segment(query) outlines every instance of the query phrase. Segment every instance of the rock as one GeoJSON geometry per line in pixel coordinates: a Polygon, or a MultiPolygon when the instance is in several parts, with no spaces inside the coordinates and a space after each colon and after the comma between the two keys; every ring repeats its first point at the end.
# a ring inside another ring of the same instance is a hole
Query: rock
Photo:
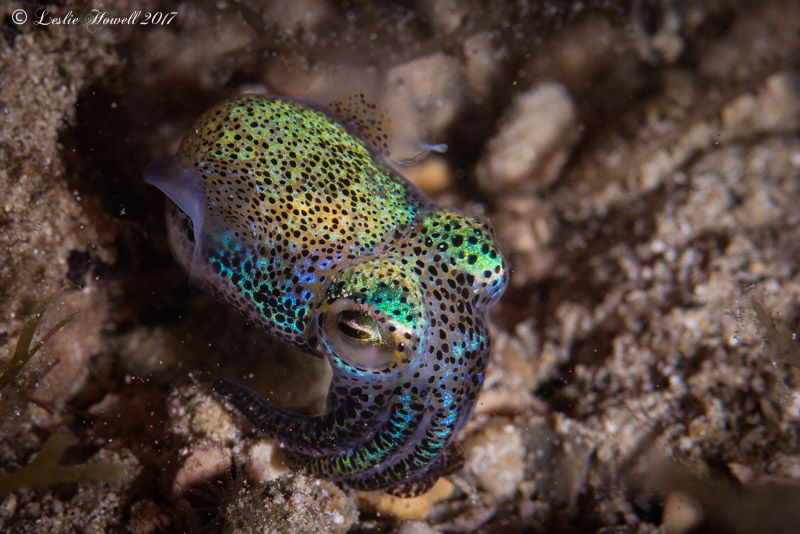
{"type": "Polygon", "coordinates": [[[739,138],[757,133],[764,133],[786,131],[795,131],[800,125],[800,90],[797,74],[792,71],[783,71],[770,76],[756,92],[740,95],[721,109],[721,129],[720,136],[723,140],[739,138]]]}
{"type": "Polygon", "coordinates": [[[225,525],[223,531],[227,534],[279,534],[291,532],[327,532],[339,534],[348,531],[358,517],[355,502],[332,482],[312,479],[301,475],[282,477],[276,480],[250,487],[244,486],[225,506],[225,525]]]}
{"type": "MultiPolygon", "coordinates": [[[[93,288],[87,287],[80,291],[63,293],[63,297],[57,297],[46,313],[47,320],[39,327],[39,332],[46,332],[49,326],[73,313],[77,313],[72,321],[53,337],[52,342],[43,347],[41,356],[37,356],[31,363],[31,367],[41,366],[47,369],[38,379],[37,385],[31,396],[39,402],[54,408],[59,408],[82,388],[89,374],[89,359],[101,350],[101,329],[109,312],[105,295],[93,288]]],[[[49,415],[36,417],[41,425],[50,419],[49,415]]]]}
{"type": "Polygon", "coordinates": [[[557,227],[556,217],[551,206],[532,195],[516,195],[512,193],[500,196],[492,217],[502,249],[514,267],[511,276],[511,287],[520,287],[543,278],[554,268],[556,257],[552,246],[557,227]]]}
{"type": "Polygon", "coordinates": [[[393,67],[386,75],[385,90],[381,104],[388,114],[390,135],[390,148],[392,159],[403,160],[413,156],[423,150],[421,145],[437,142],[438,138],[451,123],[464,102],[464,79],[462,64],[452,56],[441,53],[428,55],[393,67]]]}
{"type": "Polygon", "coordinates": [[[671,64],[677,60],[685,47],[685,43],[681,35],[682,22],[678,12],[671,4],[659,4],[659,7],[655,7],[656,13],[644,13],[649,6],[640,3],[636,3],[632,15],[632,27],[634,35],[634,43],[641,58],[652,64],[666,63],[671,64]],[[648,32],[645,28],[646,24],[644,19],[649,17],[660,19],[660,26],[653,32],[648,32]]]}
{"type": "Polygon", "coordinates": [[[182,464],[175,476],[172,483],[172,492],[174,496],[179,496],[196,487],[224,473],[230,468],[232,457],[230,452],[222,447],[213,445],[206,446],[198,445],[188,450],[182,464]]]}
{"type": "Polygon", "coordinates": [[[536,379],[531,360],[538,352],[538,341],[529,321],[518,324],[514,336],[498,329],[492,329],[494,344],[491,362],[487,370],[483,388],[476,403],[475,413],[522,413],[538,404],[531,392],[535,389],[536,379]]]}
{"type": "Polygon", "coordinates": [[[430,156],[417,165],[411,167],[404,171],[404,175],[424,192],[430,195],[434,195],[450,188],[453,181],[452,171],[444,158],[434,156],[430,156]]]}
{"type": "Polygon", "coordinates": [[[703,513],[698,503],[688,496],[678,491],[674,491],[669,494],[664,503],[663,517],[661,526],[670,534],[681,534],[693,531],[702,521],[703,517],[703,513]]]}
{"type": "Polygon", "coordinates": [[[481,488],[498,499],[507,498],[513,496],[523,478],[524,460],[525,452],[521,436],[515,425],[494,423],[468,436],[463,443],[466,465],[466,469],[475,475],[481,488]]]}
{"type": "Polygon", "coordinates": [[[126,371],[135,377],[165,383],[170,380],[171,373],[180,363],[180,351],[177,346],[181,343],[170,333],[160,328],[143,328],[135,330],[123,338],[120,344],[120,352],[119,361],[126,371]]]}
{"type": "Polygon", "coordinates": [[[422,521],[405,520],[401,522],[395,530],[393,534],[437,534],[438,531],[436,530],[427,523],[422,521]]]}
{"type": "Polygon", "coordinates": [[[514,195],[524,191],[540,190],[552,184],[557,178],[579,134],[574,103],[564,87],[556,82],[544,82],[516,96],[501,120],[498,133],[488,142],[485,153],[476,169],[476,176],[480,187],[487,192],[514,195]]]}
{"type": "Polygon", "coordinates": [[[169,400],[168,406],[172,432],[185,437],[200,438],[208,439],[217,442],[229,443],[238,439],[240,435],[240,430],[233,418],[226,408],[212,396],[193,385],[189,385],[174,391],[169,400]]]}
{"type": "Polygon", "coordinates": [[[483,31],[472,35],[465,40],[463,46],[463,53],[465,61],[465,74],[471,90],[478,97],[488,97],[492,82],[500,69],[502,60],[506,54],[494,44],[495,39],[492,33],[483,31]]]}
{"type": "Polygon", "coordinates": [[[284,458],[274,441],[270,440],[259,440],[251,445],[247,451],[247,462],[246,467],[249,474],[256,482],[267,482],[289,473],[289,469],[286,465],[284,458]]]}
{"type": "Polygon", "coordinates": [[[318,26],[334,15],[328,3],[323,0],[278,0],[264,5],[263,20],[268,24],[274,24],[289,36],[302,32],[307,32],[308,38],[312,39],[318,26]]]}
{"type": "Polygon", "coordinates": [[[430,19],[431,23],[444,34],[452,33],[463,27],[465,23],[469,22],[470,16],[474,17],[481,12],[479,8],[482,4],[473,0],[461,1],[463,0],[427,0],[420,3],[420,8],[424,10],[430,19]]]}
{"type": "Polygon", "coordinates": [[[397,497],[381,491],[358,492],[360,505],[373,510],[380,514],[385,515],[401,520],[423,520],[428,518],[434,505],[449,498],[453,492],[455,486],[445,478],[440,478],[429,490],[421,495],[409,498],[397,497]]]}
{"type": "Polygon", "coordinates": [[[142,82],[154,89],[165,79],[172,79],[191,86],[212,91],[228,81],[237,67],[250,58],[247,50],[253,46],[257,36],[251,24],[233,10],[209,10],[189,6],[179,14],[182,30],[176,33],[168,26],[154,26],[153,30],[144,34],[140,45],[141,52],[135,59],[144,77],[142,82]]]}

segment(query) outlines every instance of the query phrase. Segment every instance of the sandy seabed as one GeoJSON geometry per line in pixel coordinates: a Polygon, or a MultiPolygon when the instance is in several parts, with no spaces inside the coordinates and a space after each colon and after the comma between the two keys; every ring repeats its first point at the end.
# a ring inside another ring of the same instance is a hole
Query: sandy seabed
{"type": "Polygon", "coordinates": [[[0,481],[29,464],[54,436],[70,436],[71,446],[55,455],[56,464],[118,466],[103,481],[68,483],[20,484],[0,497],[0,529],[4,532],[556,532],[794,532],[800,521],[800,165],[800,4],[794,1],[649,1],[521,2],[486,5],[480,1],[338,2],[320,0],[162,3],[136,0],[47,6],[48,16],[63,17],[71,9],[80,24],[34,24],[41,13],[24,2],[6,2],[0,29],[0,373],[40,304],[55,294],[35,337],[77,312],[0,392],[0,481]],[[263,437],[209,393],[208,383],[220,373],[249,378],[274,402],[299,410],[319,410],[328,371],[321,362],[282,348],[194,288],[168,252],[161,195],[141,180],[146,163],[173,151],[194,120],[215,102],[245,91],[314,99],[335,90],[369,91],[396,127],[394,139],[400,148],[419,142],[448,143],[448,150],[409,164],[403,172],[439,203],[490,219],[512,268],[509,291],[491,313],[494,349],[482,396],[461,438],[467,464],[420,498],[397,499],[381,493],[361,493],[287,469],[275,442],[263,437]],[[112,22],[85,24],[92,9],[108,12],[112,22]],[[24,24],[13,17],[19,8],[29,14],[24,24]]]}

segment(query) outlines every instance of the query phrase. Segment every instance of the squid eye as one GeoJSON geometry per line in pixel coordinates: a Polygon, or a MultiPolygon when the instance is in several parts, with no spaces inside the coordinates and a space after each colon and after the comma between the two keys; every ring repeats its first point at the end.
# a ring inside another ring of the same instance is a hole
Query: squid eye
{"type": "Polygon", "coordinates": [[[385,325],[381,324],[366,310],[360,308],[355,302],[348,300],[343,300],[333,304],[326,312],[326,316],[322,325],[322,336],[329,348],[343,361],[358,368],[375,369],[384,369],[392,365],[395,360],[396,345],[393,337],[385,325]]]}
{"type": "Polygon", "coordinates": [[[364,341],[379,341],[381,336],[378,324],[368,316],[355,310],[344,310],[338,314],[336,321],[337,328],[345,335],[355,340],[364,341]]]}

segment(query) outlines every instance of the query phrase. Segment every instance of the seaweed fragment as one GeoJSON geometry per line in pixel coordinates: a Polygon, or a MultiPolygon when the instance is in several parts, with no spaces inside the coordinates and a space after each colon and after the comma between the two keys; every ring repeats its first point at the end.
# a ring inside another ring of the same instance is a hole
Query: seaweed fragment
{"type": "Polygon", "coordinates": [[[44,334],[38,342],[32,344],[33,338],[47,307],[64,290],[60,290],[47,298],[37,306],[31,318],[23,325],[21,333],[10,361],[0,377],[0,390],[12,382],[19,374],[22,369],[50,338],[74,319],[78,312],[72,314],[58,322],[44,334]]]}
{"type": "Polygon", "coordinates": [[[74,435],[56,430],[46,441],[37,455],[28,465],[13,472],[0,476],[0,496],[4,495],[24,487],[44,486],[65,483],[74,483],[90,481],[112,481],[120,479],[124,474],[124,467],[118,464],[108,463],[90,463],[77,465],[63,466],[59,464],[67,448],[77,443],[78,439],[74,435]]]}
{"type": "MultiPolygon", "coordinates": [[[[79,441],[73,434],[60,431],[56,431],[46,440],[38,454],[28,465],[13,472],[0,476],[0,496],[7,494],[21,488],[64,483],[74,483],[88,481],[111,481],[120,479],[124,474],[124,466],[110,463],[96,463],[65,466],[59,465],[67,449],[79,441]]],[[[56,323],[34,344],[33,339],[48,306],[64,290],[59,290],[38,305],[30,319],[26,321],[22,328],[21,333],[9,363],[0,375],[0,391],[17,379],[24,367],[49,339],[74,319],[78,312],[73,313],[56,323]]]]}

